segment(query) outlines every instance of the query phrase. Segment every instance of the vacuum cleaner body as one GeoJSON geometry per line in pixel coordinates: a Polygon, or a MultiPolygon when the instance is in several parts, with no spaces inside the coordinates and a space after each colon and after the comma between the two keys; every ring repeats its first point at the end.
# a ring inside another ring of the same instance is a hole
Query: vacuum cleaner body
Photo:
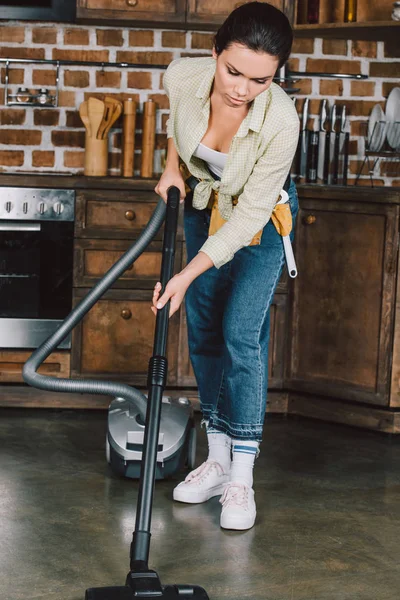
{"type": "MultiPolygon", "coordinates": [[[[196,431],[194,423],[192,405],[186,397],[174,398],[163,396],[162,401],[160,425],[157,452],[156,479],[164,479],[184,467],[194,468],[196,447],[196,431]]],[[[107,459],[113,471],[122,476],[139,480],[143,451],[145,425],[139,415],[130,402],[121,398],[115,398],[110,405],[108,415],[108,428],[106,444],[106,453],[107,459]]]]}

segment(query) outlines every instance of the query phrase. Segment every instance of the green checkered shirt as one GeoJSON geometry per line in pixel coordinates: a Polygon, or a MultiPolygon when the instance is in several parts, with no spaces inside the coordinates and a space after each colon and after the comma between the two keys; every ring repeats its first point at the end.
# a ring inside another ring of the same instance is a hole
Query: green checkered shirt
{"type": "Polygon", "coordinates": [[[299,130],[299,120],[291,98],[277,85],[272,83],[270,87],[255,98],[247,115],[232,141],[221,181],[214,180],[203,160],[192,156],[207,131],[210,112],[210,93],[215,73],[216,61],[211,57],[177,59],[170,64],[164,76],[164,86],[170,102],[170,113],[167,125],[167,137],[172,137],[179,155],[193,175],[201,180],[194,191],[193,206],[197,209],[207,208],[212,189],[219,190],[218,205],[222,217],[228,221],[214,235],[210,236],[201,248],[211,259],[217,268],[230,261],[239,249],[250,244],[255,234],[264,227],[269,220],[290,169],[297,145],[299,130]],[[238,204],[233,209],[231,196],[238,196],[238,204]]]}

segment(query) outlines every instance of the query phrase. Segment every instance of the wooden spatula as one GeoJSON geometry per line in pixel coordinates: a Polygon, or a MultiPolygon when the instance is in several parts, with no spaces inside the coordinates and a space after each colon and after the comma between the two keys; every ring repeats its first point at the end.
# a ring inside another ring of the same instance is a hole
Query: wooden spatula
{"type": "Polygon", "coordinates": [[[91,131],[89,118],[88,113],[88,105],[87,101],[83,101],[85,102],[82,102],[79,108],[79,113],[82,121],[86,129],[87,133],[87,134],[90,138],[91,134],[91,131]]]}
{"type": "Polygon", "coordinates": [[[88,114],[90,125],[91,133],[91,137],[96,138],[101,122],[102,122],[105,108],[104,102],[91,96],[88,100],[88,114]]]}
{"type": "Polygon", "coordinates": [[[113,111],[111,115],[107,120],[108,120],[107,126],[103,134],[103,138],[107,136],[111,128],[116,121],[122,113],[123,105],[120,101],[116,100],[114,100],[114,107],[113,111]]]}

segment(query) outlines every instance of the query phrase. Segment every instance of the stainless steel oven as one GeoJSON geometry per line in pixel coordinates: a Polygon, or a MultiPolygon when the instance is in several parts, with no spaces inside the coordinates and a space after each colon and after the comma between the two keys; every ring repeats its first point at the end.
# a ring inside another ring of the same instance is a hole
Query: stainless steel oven
{"type": "Polygon", "coordinates": [[[76,13],[76,0],[0,0],[0,19],[37,20],[41,20],[70,22],[74,21],[76,13]]]}
{"type": "MultiPolygon", "coordinates": [[[[74,190],[20,188],[2,187],[0,191],[0,348],[36,348],[56,329],[72,309],[73,237],[75,205],[75,194],[74,190]]],[[[60,345],[61,349],[70,347],[70,337],[60,345]]]]}

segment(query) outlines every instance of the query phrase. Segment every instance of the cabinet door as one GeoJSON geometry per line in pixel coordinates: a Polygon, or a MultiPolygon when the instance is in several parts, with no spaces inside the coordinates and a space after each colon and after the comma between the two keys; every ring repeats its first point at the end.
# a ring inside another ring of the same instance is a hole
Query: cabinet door
{"type": "MultiPolygon", "coordinates": [[[[273,300],[270,311],[270,331],[269,354],[269,370],[268,389],[282,389],[283,385],[284,361],[284,356],[286,337],[287,309],[287,298],[286,294],[276,294],[273,300]]],[[[181,308],[181,317],[179,339],[178,376],[178,385],[191,387],[197,385],[189,357],[187,334],[187,322],[184,307],[181,308]]]]}
{"type": "MultiPolygon", "coordinates": [[[[187,19],[188,23],[200,23],[221,24],[232,11],[243,3],[236,0],[188,0],[188,12],[187,19]]],[[[270,0],[269,3],[283,11],[290,17],[288,13],[292,3],[294,6],[294,0],[270,0]]]]}
{"type": "MultiPolygon", "coordinates": [[[[151,310],[151,291],[111,290],[104,295],[89,312],[73,332],[71,364],[71,376],[90,377],[130,382],[135,385],[146,386],[148,362],[153,352],[153,343],[155,324],[155,318],[151,310]]],[[[179,315],[175,314],[169,321],[168,346],[168,385],[176,384],[176,374],[178,347],[179,315]]],[[[74,306],[90,290],[84,289],[74,289],[74,306]]]]}
{"type": "Polygon", "coordinates": [[[290,389],[380,405],[388,405],[391,355],[391,333],[393,328],[398,237],[398,206],[392,205],[301,199],[296,232],[296,251],[299,275],[295,280],[293,289],[291,347],[289,382],[290,389]]]}
{"type": "MultiPolygon", "coordinates": [[[[100,240],[76,239],[74,245],[74,287],[93,287],[131,246],[132,242],[124,240],[100,240]]],[[[152,289],[160,277],[162,257],[162,242],[156,242],[149,243],[144,252],[137,259],[119,278],[114,284],[112,288],[137,289],[152,289]]],[[[181,243],[177,243],[175,251],[175,272],[179,271],[181,263],[181,243]]]]}
{"type": "Polygon", "coordinates": [[[78,0],[77,11],[77,18],[104,19],[110,21],[122,20],[126,22],[142,21],[159,22],[180,22],[184,21],[185,15],[185,0],[78,0]]]}

